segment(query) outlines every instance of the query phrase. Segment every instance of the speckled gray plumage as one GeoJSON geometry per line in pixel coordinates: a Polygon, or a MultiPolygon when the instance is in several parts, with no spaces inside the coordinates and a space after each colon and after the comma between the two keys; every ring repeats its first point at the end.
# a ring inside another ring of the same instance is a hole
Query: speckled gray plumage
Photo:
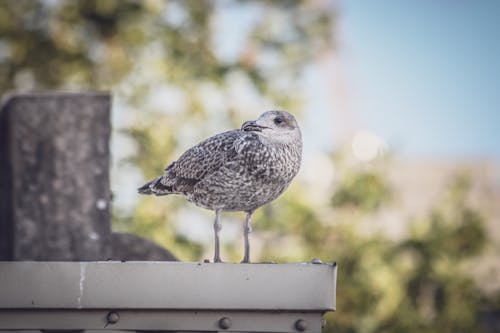
{"type": "Polygon", "coordinates": [[[259,207],[277,198],[288,186],[299,170],[301,161],[302,143],[300,130],[294,117],[285,111],[268,111],[260,116],[256,121],[245,122],[241,129],[220,133],[205,140],[188,150],[166,168],[163,175],[147,183],[139,189],[140,193],[157,195],[182,194],[190,201],[201,207],[217,211],[244,211],[250,214],[259,207]]]}

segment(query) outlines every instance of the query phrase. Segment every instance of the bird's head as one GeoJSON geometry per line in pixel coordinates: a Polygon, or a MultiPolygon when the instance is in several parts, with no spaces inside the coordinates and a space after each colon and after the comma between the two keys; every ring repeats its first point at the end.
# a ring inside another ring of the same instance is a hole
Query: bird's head
{"type": "Polygon", "coordinates": [[[301,142],[301,132],[295,117],[291,114],[285,111],[267,111],[260,116],[257,120],[251,121],[247,121],[242,125],[241,130],[248,132],[254,132],[266,141],[271,143],[288,144],[296,142],[301,142]]]}

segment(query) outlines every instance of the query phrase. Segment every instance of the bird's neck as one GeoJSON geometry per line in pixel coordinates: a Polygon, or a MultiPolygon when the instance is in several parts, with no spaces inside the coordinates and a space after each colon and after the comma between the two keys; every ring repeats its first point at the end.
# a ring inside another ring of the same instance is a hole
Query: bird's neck
{"type": "Polygon", "coordinates": [[[279,147],[284,148],[291,147],[289,148],[298,147],[302,148],[302,142],[300,136],[299,137],[295,137],[287,135],[280,136],[280,135],[275,136],[271,137],[259,134],[258,137],[261,143],[267,146],[274,146],[277,148],[279,147]]]}

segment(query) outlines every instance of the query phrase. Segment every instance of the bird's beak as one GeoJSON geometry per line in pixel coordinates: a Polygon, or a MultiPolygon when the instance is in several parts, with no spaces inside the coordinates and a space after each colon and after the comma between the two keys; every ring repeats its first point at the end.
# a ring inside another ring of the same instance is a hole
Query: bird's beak
{"type": "Polygon", "coordinates": [[[256,131],[260,132],[264,129],[269,127],[263,126],[261,126],[256,123],[256,121],[247,121],[245,122],[244,122],[241,128],[241,130],[246,131],[256,131]]]}

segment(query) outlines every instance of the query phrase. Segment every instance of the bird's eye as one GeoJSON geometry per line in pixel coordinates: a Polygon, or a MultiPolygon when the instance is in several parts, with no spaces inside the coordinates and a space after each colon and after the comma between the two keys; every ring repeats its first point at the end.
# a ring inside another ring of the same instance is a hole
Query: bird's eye
{"type": "Polygon", "coordinates": [[[274,123],[277,125],[281,124],[282,122],[283,124],[283,119],[279,117],[278,117],[274,119],[274,123]]]}

